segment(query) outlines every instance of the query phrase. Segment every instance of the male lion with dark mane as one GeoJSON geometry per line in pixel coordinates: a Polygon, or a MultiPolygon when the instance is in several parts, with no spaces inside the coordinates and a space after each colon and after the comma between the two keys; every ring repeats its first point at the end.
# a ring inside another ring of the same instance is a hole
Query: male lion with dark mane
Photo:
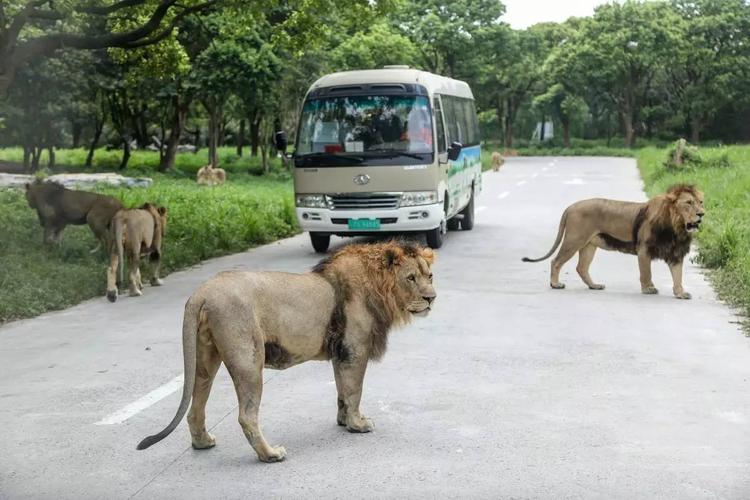
{"type": "Polygon", "coordinates": [[[651,260],[658,259],[665,261],[669,266],[673,280],[673,294],[680,299],[690,299],[691,295],[683,289],[682,280],[684,258],[689,251],[693,233],[698,230],[705,212],[703,193],[691,185],[678,185],[644,203],[628,202],[604,199],[592,199],[580,201],[568,207],[562,215],[556,240],[551,250],[539,259],[523,258],[524,262],[538,262],[549,258],[561,243],[560,250],[552,261],[550,284],[552,288],[560,289],[566,286],[558,280],[561,267],[578,251],[579,257],[577,272],[590,289],[599,290],[604,289],[604,285],[594,283],[589,274],[589,268],[597,248],[613,250],[638,256],[641,288],[643,294],[654,294],[659,293],[652,281],[651,260]]]}
{"type": "Polygon", "coordinates": [[[60,243],[63,229],[68,225],[79,225],[88,224],[98,242],[106,241],[108,226],[115,213],[123,208],[123,204],[118,200],[112,197],[84,191],[70,190],[57,183],[38,181],[26,184],[26,196],[29,207],[36,210],[40,223],[44,229],[44,243],[60,243]]]}
{"type": "Polygon", "coordinates": [[[182,419],[192,398],[192,405],[187,416],[194,449],[212,448],[216,440],[205,428],[205,407],[213,380],[221,362],[225,364],[234,382],[239,403],[239,422],[249,443],[264,463],[284,460],[286,453],[282,446],[270,447],[262,434],[257,420],[263,385],[262,368],[284,369],[309,360],[331,360],[338,394],[337,423],[351,432],[371,432],[373,423],[359,412],[365,370],[370,359],[379,360],[385,353],[389,331],[394,327],[408,323],[412,316],[425,316],[429,311],[436,296],[430,268],[434,258],[433,250],[403,243],[389,242],[370,245],[355,244],[347,246],[321,262],[310,273],[298,274],[275,272],[223,272],[201,285],[188,300],[185,309],[182,332],[185,376],[182,398],[176,415],[164,430],[141,441],[137,448],[144,449],[161,440],[173,431],[182,419]]]}

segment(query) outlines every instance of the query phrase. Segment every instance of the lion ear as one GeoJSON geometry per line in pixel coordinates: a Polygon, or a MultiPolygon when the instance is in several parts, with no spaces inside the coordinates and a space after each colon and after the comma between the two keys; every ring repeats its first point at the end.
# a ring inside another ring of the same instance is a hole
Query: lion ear
{"type": "Polygon", "coordinates": [[[157,207],[159,208],[157,210],[159,214],[163,216],[167,214],[167,208],[165,207],[157,207]]]}
{"type": "Polygon", "coordinates": [[[383,257],[383,264],[385,268],[390,268],[401,263],[404,257],[404,253],[402,249],[398,247],[393,247],[385,250],[383,257]]]}
{"type": "Polygon", "coordinates": [[[435,259],[436,255],[434,251],[430,248],[422,248],[420,252],[421,257],[426,261],[428,265],[432,265],[435,259]]]}

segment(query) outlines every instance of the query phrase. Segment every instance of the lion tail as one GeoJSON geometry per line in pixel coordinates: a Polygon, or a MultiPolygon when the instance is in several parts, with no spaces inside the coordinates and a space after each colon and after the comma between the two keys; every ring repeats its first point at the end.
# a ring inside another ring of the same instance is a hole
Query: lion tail
{"type": "Polygon", "coordinates": [[[191,297],[186,304],[183,322],[183,340],[184,374],[183,392],[179,407],[171,422],[161,431],[145,438],[137,445],[137,450],[143,450],[160,441],[170,434],[178,425],[186,413],[190,403],[195,384],[197,341],[199,318],[205,302],[204,298],[191,297]]]}
{"type": "Polygon", "coordinates": [[[534,259],[527,257],[523,257],[522,262],[539,262],[545,260],[551,256],[559,246],[562,240],[565,230],[566,221],[568,212],[567,208],[563,213],[560,220],[557,236],[553,245],[549,252],[542,257],[534,259]]]}

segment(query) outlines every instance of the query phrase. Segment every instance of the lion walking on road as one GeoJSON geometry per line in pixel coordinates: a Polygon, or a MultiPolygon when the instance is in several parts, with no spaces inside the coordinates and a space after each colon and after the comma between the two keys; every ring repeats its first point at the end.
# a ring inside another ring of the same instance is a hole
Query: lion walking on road
{"type": "Polygon", "coordinates": [[[239,403],[239,422],[247,439],[261,461],[276,462],[284,459],[287,453],[282,446],[270,446],[261,432],[258,415],[263,385],[263,368],[284,369],[309,360],[332,360],[337,391],[337,423],[351,432],[366,433],[373,429],[373,423],[359,412],[364,376],[369,360],[381,358],[386,351],[389,330],[428,313],[436,296],[430,267],[434,258],[432,250],[407,244],[389,242],[371,245],[349,245],[318,264],[311,273],[297,274],[274,272],[223,272],[200,286],[186,303],[183,324],[183,346],[185,377],[182,399],[175,416],[164,430],[141,441],[137,449],[145,449],[169,435],[181,421],[192,398],[192,405],[187,418],[194,449],[213,448],[215,440],[205,427],[205,408],[213,380],[221,362],[225,364],[234,382],[239,403]]]}
{"type": "Polygon", "coordinates": [[[691,185],[678,185],[644,203],[629,202],[604,199],[592,199],[580,201],[570,206],[563,212],[555,242],[549,252],[541,258],[534,259],[523,257],[524,262],[538,262],[549,258],[559,246],[560,250],[551,262],[550,286],[559,289],[566,286],[558,280],[562,266],[578,252],[579,256],[577,272],[589,289],[603,290],[605,285],[594,283],[588,271],[597,249],[613,250],[638,256],[641,288],[643,294],[654,294],[659,293],[652,281],[651,263],[655,258],[667,262],[672,275],[674,296],[681,299],[690,299],[691,295],[683,289],[683,260],[689,251],[693,234],[698,230],[705,213],[703,193],[691,185]]]}

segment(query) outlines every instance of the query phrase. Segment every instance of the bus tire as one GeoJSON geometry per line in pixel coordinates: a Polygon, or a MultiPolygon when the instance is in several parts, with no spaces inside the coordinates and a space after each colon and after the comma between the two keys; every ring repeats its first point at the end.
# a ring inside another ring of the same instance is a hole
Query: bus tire
{"type": "Polygon", "coordinates": [[[326,234],[318,233],[314,232],[310,232],[310,237],[312,245],[316,253],[326,253],[328,249],[330,242],[330,235],[326,234]]]}
{"type": "Polygon", "coordinates": [[[474,191],[472,187],[471,197],[468,204],[462,211],[463,218],[461,220],[461,226],[462,230],[469,231],[473,229],[474,223],[475,210],[474,203],[474,191]]]}
{"type": "Polygon", "coordinates": [[[439,226],[433,229],[426,232],[426,238],[427,244],[430,248],[434,249],[438,249],[442,246],[443,242],[443,237],[442,228],[443,227],[439,226]]]}
{"type": "Polygon", "coordinates": [[[460,222],[458,218],[454,217],[447,221],[447,229],[453,231],[458,230],[459,228],[459,224],[460,222]]]}

